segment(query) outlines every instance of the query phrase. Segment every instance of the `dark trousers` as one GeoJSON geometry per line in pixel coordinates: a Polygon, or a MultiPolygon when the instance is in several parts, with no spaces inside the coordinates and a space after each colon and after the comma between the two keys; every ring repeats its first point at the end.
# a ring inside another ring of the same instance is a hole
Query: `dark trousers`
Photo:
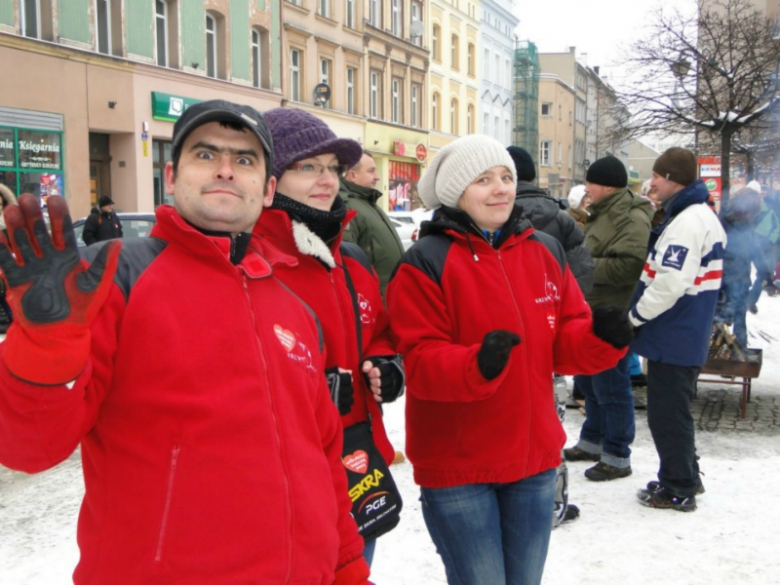
{"type": "Polygon", "coordinates": [[[700,482],[698,461],[695,445],[695,430],[691,407],[700,367],[679,366],[648,360],[647,385],[647,413],[648,423],[660,461],[658,479],[660,483],[678,497],[686,497],[694,495],[700,482]]]}

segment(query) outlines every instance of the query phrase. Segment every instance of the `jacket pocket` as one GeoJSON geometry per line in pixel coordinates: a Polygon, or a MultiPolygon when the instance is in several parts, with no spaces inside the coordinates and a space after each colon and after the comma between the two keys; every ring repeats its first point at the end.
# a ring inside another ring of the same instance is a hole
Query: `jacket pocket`
{"type": "Polygon", "coordinates": [[[161,522],[155,552],[154,561],[157,563],[161,562],[166,531],[168,526],[169,516],[172,503],[173,494],[179,455],[181,446],[175,445],[172,450],[170,460],[170,466],[168,472],[167,485],[161,522]]]}

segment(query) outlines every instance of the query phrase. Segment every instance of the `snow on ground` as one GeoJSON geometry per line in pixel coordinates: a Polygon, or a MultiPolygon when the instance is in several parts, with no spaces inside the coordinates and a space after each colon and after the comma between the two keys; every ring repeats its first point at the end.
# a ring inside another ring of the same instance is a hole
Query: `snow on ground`
{"type": "MultiPolygon", "coordinates": [[[[544,585],[624,583],[632,585],[656,585],[661,582],[688,585],[750,584],[763,585],[780,582],[780,557],[777,553],[777,529],[780,519],[773,492],[780,483],[780,433],[701,432],[696,434],[707,493],[697,498],[700,509],[690,514],[640,507],[634,493],[655,477],[658,461],[643,411],[637,411],[637,434],[632,458],[633,476],[607,483],[589,482],[582,474],[588,463],[570,463],[570,501],[581,507],[581,518],[554,531],[544,577],[544,585]]],[[[83,491],[79,457],[75,455],[50,471],[32,477],[0,468],[0,584],[5,585],[55,585],[69,583],[79,554],[75,541],[77,511],[83,491]]],[[[446,583],[443,568],[424,526],[409,462],[392,467],[406,504],[399,527],[378,542],[372,578],[377,585],[437,585],[446,583]]],[[[751,331],[759,329],[778,339],[771,344],[758,337],[752,345],[765,348],[761,377],[753,385],[754,395],[777,395],[780,387],[780,298],[761,298],[759,316],[748,315],[751,331]]],[[[386,423],[395,445],[403,447],[403,401],[386,408],[386,423]]],[[[571,446],[576,440],[583,416],[570,408],[565,425],[571,446]]]]}

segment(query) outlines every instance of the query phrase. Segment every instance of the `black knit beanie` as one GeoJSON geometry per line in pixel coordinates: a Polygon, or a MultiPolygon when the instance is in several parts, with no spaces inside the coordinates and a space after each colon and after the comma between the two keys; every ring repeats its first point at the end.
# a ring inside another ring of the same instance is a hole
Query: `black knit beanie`
{"type": "Polygon", "coordinates": [[[599,159],[592,163],[588,168],[586,176],[586,181],[598,185],[622,188],[626,187],[628,182],[628,177],[626,169],[623,163],[616,157],[610,155],[599,159]]]}
{"type": "Polygon", "coordinates": [[[533,182],[536,177],[536,169],[531,155],[523,148],[515,146],[509,146],[507,149],[514,162],[517,174],[517,181],[533,182]]]}
{"type": "Polygon", "coordinates": [[[680,185],[686,186],[695,181],[697,177],[697,164],[695,156],[693,152],[687,149],[679,147],[672,147],[668,149],[657,158],[653,166],[653,172],[680,185]]]}

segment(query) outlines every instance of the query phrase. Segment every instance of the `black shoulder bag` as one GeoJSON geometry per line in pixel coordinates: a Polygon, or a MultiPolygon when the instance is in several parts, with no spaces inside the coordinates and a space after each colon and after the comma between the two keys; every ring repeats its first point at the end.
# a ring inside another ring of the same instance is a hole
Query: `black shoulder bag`
{"type": "MultiPolygon", "coordinates": [[[[358,526],[358,531],[367,543],[394,529],[399,522],[403,504],[402,499],[386,462],[374,443],[371,425],[371,416],[367,409],[368,420],[345,428],[344,437],[342,462],[347,472],[349,493],[352,503],[352,514],[358,526]]],[[[360,314],[356,292],[347,268],[342,266],[349,291],[352,299],[357,331],[358,355],[362,364],[362,336],[360,314]]],[[[370,395],[367,399],[373,399],[370,395]]]]}

